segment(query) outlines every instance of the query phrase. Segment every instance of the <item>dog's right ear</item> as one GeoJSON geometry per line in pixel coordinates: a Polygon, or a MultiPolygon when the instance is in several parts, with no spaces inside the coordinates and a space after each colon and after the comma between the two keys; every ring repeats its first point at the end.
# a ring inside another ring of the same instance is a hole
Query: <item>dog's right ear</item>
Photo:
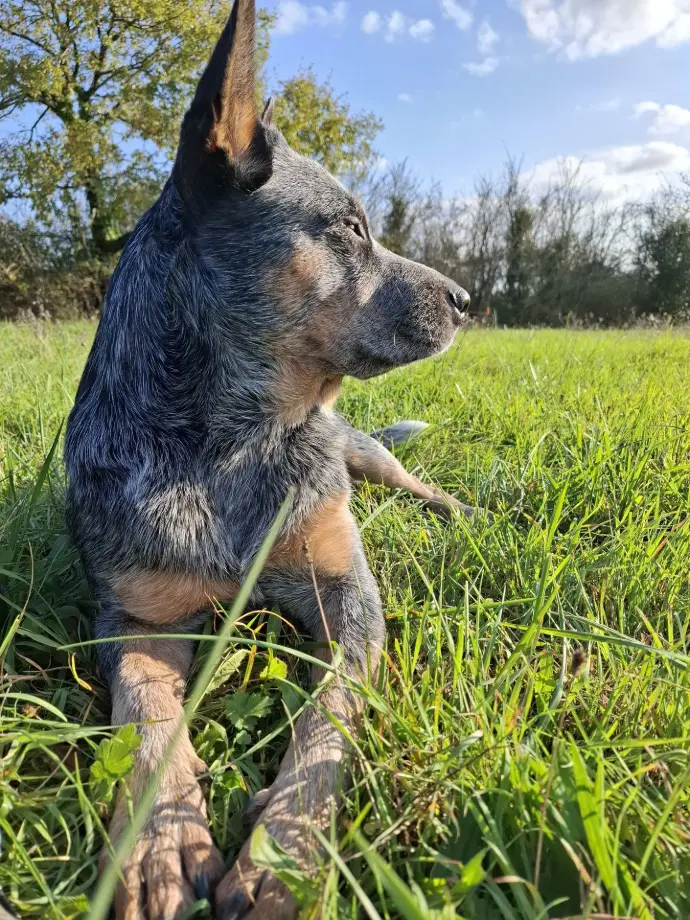
{"type": "Polygon", "coordinates": [[[270,97],[267,101],[262,116],[262,122],[267,126],[273,126],[275,111],[275,101],[273,97],[270,97]]]}
{"type": "Polygon", "coordinates": [[[255,31],[255,0],[235,0],[230,17],[201,77],[190,108],[184,118],[174,173],[176,182],[183,197],[198,200],[205,188],[212,190],[229,177],[235,184],[249,191],[255,190],[270,178],[272,171],[272,155],[263,120],[259,118],[256,102],[255,31]]]}

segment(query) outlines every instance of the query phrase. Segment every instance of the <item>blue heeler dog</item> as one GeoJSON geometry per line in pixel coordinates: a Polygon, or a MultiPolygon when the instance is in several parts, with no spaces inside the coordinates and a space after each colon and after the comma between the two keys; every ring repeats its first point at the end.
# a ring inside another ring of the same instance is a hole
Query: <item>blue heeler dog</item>
{"type": "MultiPolygon", "coordinates": [[[[237,0],[185,117],[173,172],[157,203],[141,218],[113,277],[67,431],[68,519],[100,608],[96,623],[100,660],[112,692],[113,724],[136,723],[144,736],[127,786],[135,802],[155,770],[179,721],[194,642],[151,639],[154,634],[195,632],[215,601],[231,602],[291,486],[296,493],[292,510],[259,582],[255,603],[280,606],[321,643],[338,642],[346,670],[358,680],[374,678],[385,635],[381,603],[349,505],[352,479],[364,479],[408,490],[440,511],[462,505],[409,475],[381,443],[355,430],[331,410],[346,375],[364,379],[442,352],[451,344],[469,301],[467,293],[442,275],[383,250],[372,238],[363,208],[324,168],[292,151],[272,122],[272,105],[260,117],[255,106],[255,0],[237,0]]],[[[252,863],[247,845],[219,887],[224,866],[210,836],[198,776],[205,768],[185,737],[165,771],[147,825],[127,864],[115,900],[116,920],[173,920],[201,894],[214,892],[217,918],[285,918],[295,916],[295,904],[282,884],[252,863]]],[[[301,715],[275,783],[255,799],[256,820],[308,869],[311,825],[327,829],[349,749],[341,731],[316,707],[301,715]]],[[[361,703],[336,680],[320,696],[321,705],[354,731],[361,703]]],[[[122,799],[110,825],[115,843],[129,818],[122,799]]],[[[408,428],[383,432],[382,442],[396,443],[408,428]]]]}

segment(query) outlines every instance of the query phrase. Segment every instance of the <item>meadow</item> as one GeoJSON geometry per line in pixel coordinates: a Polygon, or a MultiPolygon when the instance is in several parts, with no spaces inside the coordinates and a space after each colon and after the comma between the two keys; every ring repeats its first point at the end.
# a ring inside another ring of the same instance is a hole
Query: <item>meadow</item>
{"type": "MultiPolygon", "coordinates": [[[[304,879],[290,865],[282,869],[303,900],[303,917],[552,920],[559,918],[688,918],[690,912],[690,337],[683,332],[468,331],[444,357],[366,384],[348,382],[339,408],[365,431],[405,418],[425,419],[432,426],[400,455],[407,468],[495,515],[441,522],[408,499],[365,485],[352,501],[387,611],[388,641],[380,684],[369,692],[363,732],[352,757],[353,782],[326,846],[318,879],[304,879]]],[[[96,326],[87,323],[0,327],[0,831],[0,887],[22,918],[87,918],[114,788],[131,767],[135,733],[108,730],[108,695],[97,674],[89,624],[93,607],[77,557],[63,529],[62,431],[96,326]]],[[[192,720],[193,743],[209,767],[205,780],[214,835],[229,864],[246,836],[242,813],[250,795],[273,779],[309,678],[299,651],[305,640],[271,611],[251,611],[241,618],[192,720]]],[[[265,859],[280,859],[267,844],[265,859]]],[[[202,903],[193,916],[208,916],[202,903]]]]}

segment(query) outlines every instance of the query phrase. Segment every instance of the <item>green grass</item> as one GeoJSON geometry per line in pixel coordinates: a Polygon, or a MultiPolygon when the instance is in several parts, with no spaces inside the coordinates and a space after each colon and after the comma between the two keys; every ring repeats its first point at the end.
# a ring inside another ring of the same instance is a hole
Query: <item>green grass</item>
{"type": "MultiPolygon", "coordinates": [[[[410,501],[364,487],[353,503],[380,586],[390,630],[385,664],[353,762],[354,783],[327,845],[317,898],[305,917],[455,917],[513,920],[582,917],[688,918],[690,906],[690,339],[682,334],[527,332],[471,332],[446,357],[366,385],[348,384],[340,408],[364,430],[404,418],[422,418],[433,425],[402,457],[408,469],[496,512],[494,521],[441,523],[410,501]]],[[[60,432],[95,328],[86,324],[41,328],[0,326],[0,661],[0,825],[4,840],[0,886],[25,917],[87,917],[113,784],[127,768],[131,737],[109,746],[107,693],[96,675],[92,645],[68,653],[62,646],[89,639],[92,607],[77,558],[64,533],[60,432]]],[[[243,841],[242,812],[249,795],[272,780],[289,737],[289,717],[302,702],[292,684],[307,686],[305,665],[294,653],[302,641],[274,616],[261,612],[243,619],[192,724],[195,745],[210,767],[206,782],[214,833],[229,862],[243,841]],[[278,638],[284,648],[276,652],[251,643],[278,638]]]]}

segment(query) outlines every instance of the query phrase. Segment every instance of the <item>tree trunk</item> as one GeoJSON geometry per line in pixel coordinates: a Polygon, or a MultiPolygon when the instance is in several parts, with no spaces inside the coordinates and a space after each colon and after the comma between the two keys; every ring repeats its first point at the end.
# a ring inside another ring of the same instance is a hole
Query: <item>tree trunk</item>
{"type": "Polygon", "coordinates": [[[98,187],[98,179],[94,177],[89,179],[85,187],[85,192],[89,209],[91,237],[93,245],[97,253],[102,256],[115,254],[122,251],[132,233],[127,232],[115,238],[110,238],[107,233],[108,225],[104,215],[104,211],[101,205],[98,187]]]}

